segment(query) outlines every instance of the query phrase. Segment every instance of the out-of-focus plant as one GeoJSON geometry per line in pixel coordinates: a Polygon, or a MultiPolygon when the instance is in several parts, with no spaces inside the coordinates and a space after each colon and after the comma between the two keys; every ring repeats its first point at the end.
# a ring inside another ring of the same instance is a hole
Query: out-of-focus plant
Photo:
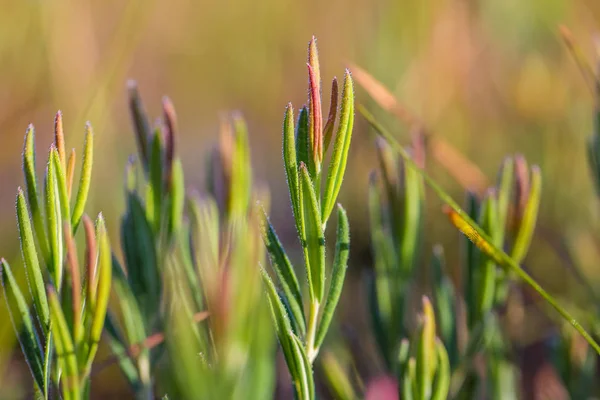
{"type": "Polygon", "coordinates": [[[111,251],[104,220],[101,213],[96,220],[96,228],[84,211],[90,185],[93,157],[93,135],[91,125],[86,126],[84,150],[77,195],[72,197],[75,168],[75,149],[66,156],[62,117],[58,111],[55,121],[55,135],[49,153],[42,191],[36,171],[34,127],[30,126],[26,131],[23,155],[23,164],[26,191],[19,188],[16,201],[17,220],[23,265],[29,289],[25,293],[17,284],[13,270],[4,258],[0,263],[0,278],[13,325],[24,355],[33,377],[36,396],[46,399],[53,397],[53,390],[60,390],[64,399],[89,398],[91,366],[97,352],[106,314],[111,285],[111,251]],[[86,243],[86,257],[81,269],[74,237],[75,233],[83,221],[86,243]],[[33,311],[29,307],[29,301],[33,302],[33,311]]]}
{"type": "Polygon", "coordinates": [[[325,242],[325,230],[336,201],[343,180],[353,128],[354,114],[354,102],[353,83],[350,73],[346,70],[341,97],[340,117],[334,134],[337,113],[338,91],[337,79],[333,79],[331,102],[327,122],[323,125],[321,105],[321,81],[316,42],[314,37],[309,43],[308,58],[309,92],[308,106],[301,108],[295,125],[292,104],[287,105],[283,127],[283,157],[293,214],[303,252],[308,288],[308,306],[306,310],[300,285],[292,264],[268,219],[264,217],[263,236],[275,275],[281,287],[279,292],[268,273],[263,270],[263,274],[277,335],[293,382],[296,396],[300,399],[314,399],[315,395],[312,365],[324,340],[340,297],[347,267],[349,247],[349,226],[345,210],[338,204],[338,219],[337,240],[331,272],[326,273],[325,242]],[[333,142],[333,148],[323,187],[325,153],[333,142]],[[328,291],[325,276],[330,275],[328,291]]]}
{"type": "Polygon", "coordinates": [[[402,161],[398,159],[384,139],[377,138],[377,151],[379,162],[379,171],[371,174],[369,193],[370,227],[374,259],[374,276],[370,283],[369,300],[373,329],[381,355],[389,371],[395,371],[397,367],[397,354],[401,341],[410,334],[406,326],[406,317],[415,268],[420,261],[423,230],[424,188],[422,179],[413,169],[405,168],[402,161]]]}
{"type": "Polygon", "coordinates": [[[163,118],[151,129],[136,88],[133,83],[130,87],[130,106],[138,144],[139,162],[131,161],[126,172],[127,211],[122,221],[122,242],[126,271],[115,264],[115,286],[120,306],[121,318],[113,314],[109,327],[112,347],[127,378],[139,398],[152,398],[155,384],[176,398],[233,398],[244,396],[267,399],[273,388],[272,337],[268,328],[268,312],[262,298],[260,275],[257,268],[264,258],[257,209],[251,205],[262,195],[252,188],[250,159],[246,125],[241,117],[234,115],[231,123],[223,124],[219,146],[210,158],[208,179],[211,196],[186,196],[181,162],[175,152],[177,126],[174,108],[168,99],[163,99],[163,118]],[[144,343],[157,332],[164,332],[164,341],[153,347],[141,346],[135,354],[126,351],[137,344],[144,343]]]}
{"type": "Polygon", "coordinates": [[[440,339],[436,337],[436,325],[433,307],[427,297],[423,297],[422,305],[423,310],[420,316],[419,326],[411,340],[404,338],[400,343],[397,353],[399,392],[399,398],[404,399],[440,400],[447,399],[450,387],[451,375],[450,364],[447,351],[440,339]]]}
{"type": "MultiPolygon", "coordinates": [[[[463,384],[458,386],[459,394],[471,398],[477,389],[477,380],[470,379],[473,375],[470,359],[478,349],[486,351],[489,383],[486,393],[494,398],[498,398],[507,393],[516,393],[516,381],[509,357],[510,349],[495,315],[497,309],[503,307],[506,302],[510,280],[517,277],[523,280],[537,292],[598,352],[600,348],[597,343],[566,310],[520,267],[530,245],[539,206],[541,186],[540,170],[536,167],[529,169],[523,157],[508,158],[503,165],[497,187],[489,190],[480,201],[474,194],[468,194],[467,211],[463,211],[415,162],[404,148],[378,123],[366,109],[359,107],[360,112],[403,160],[406,166],[418,174],[446,204],[446,211],[452,223],[465,235],[464,274],[463,296],[467,311],[467,327],[468,339],[466,347],[455,352],[458,347],[458,324],[446,315],[452,309],[456,310],[455,290],[442,272],[443,254],[440,247],[435,250],[433,263],[434,297],[442,312],[438,317],[441,335],[450,349],[450,364],[457,367],[454,372],[459,371],[463,384]]],[[[376,258],[391,254],[388,246],[375,247],[376,258]]],[[[418,232],[413,228],[413,235],[418,237],[418,232]]],[[[379,204],[379,198],[375,197],[374,204],[379,204]]],[[[381,236],[374,235],[374,243],[381,236]]]]}

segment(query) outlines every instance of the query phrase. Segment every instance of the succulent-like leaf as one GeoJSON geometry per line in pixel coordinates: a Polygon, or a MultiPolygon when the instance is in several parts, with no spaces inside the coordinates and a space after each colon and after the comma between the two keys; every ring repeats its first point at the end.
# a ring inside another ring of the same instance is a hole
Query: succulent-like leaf
{"type": "Polygon", "coordinates": [[[26,202],[25,197],[21,189],[19,187],[16,201],[17,217],[22,258],[24,263],[29,289],[33,298],[36,314],[45,334],[49,331],[50,318],[43,276],[35,246],[32,229],[26,202]]]}
{"type": "Polygon", "coordinates": [[[283,157],[286,176],[293,213],[295,219],[298,220],[299,216],[299,196],[298,165],[296,155],[296,150],[293,108],[291,103],[288,103],[285,114],[283,128],[283,157]]]}
{"type": "Polygon", "coordinates": [[[66,169],[66,177],[67,191],[67,195],[70,202],[72,194],[72,189],[74,176],[74,172],[76,159],[76,152],[74,148],[70,152],[69,156],[66,169]]]}
{"type": "Polygon", "coordinates": [[[289,331],[288,334],[291,339],[292,348],[299,367],[295,380],[299,382],[300,391],[298,398],[305,400],[313,400],[315,396],[314,382],[312,370],[312,365],[308,357],[300,340],[293,332],[289,331]]]}
{"type": "Polygon", "coordinates": [[[66,170],[66,161],[65,140],[64,136],[63,125],[62,112],[59,110],[56,114],[54,124],[54,142],[57,149],[60,162],[63,170],[66,170]]]}
{"type": "Polygon", "coordinates": [[[56,165],[52,160],[52,154],[56,151],[53,144],[52,145],[47,166],[46,182],[45,189],[46,215],[46,224],[48,231],[48,236],[50,247],[51,261],[49,265],[50,274],[59,290],[62,286],[63,261],[61,237],[62,239],[62,223],[60,202],[58,194],[58,189],[56,165]]]}
{"type": "Polygon", "coordinates": [[[309,120],[309,114],[308,109],[305,105],[299,112],[295,128],[296,129],[295,138],[297,164],[298,168],[301,163],[303,163],[308,167],[309,172],[313,173],[314,177],[314,163],[310,153],[309,120]]]}
{"type": "Polygon", "coordinates": [[[98,282],[95,306],[89,330],[89,350],[87,356],[85,374],[89,374],[93,360],[97,351],[105,321],[110,293],[112,274],[112,258],[110,244],[102,214],[99,214],[96,223],[98,246],[98,282]]]}
{"type": "Polygon", "coordinates": [[[64,169],[62,166],[57,149],[53,148],[50,153],[50,160],[54,163],[54,167],[56,174],[56,178],[58,198],[60,206],[61,220],[64,221],[69,221],[69,230],[70,228],[70,208],[69,199],[67,191],[66,178],[64,169]]]}
{"type": "Polygon", "coordinates": [[[90,123],[88,122],[86,125],[82,164],[78,190],[76,199],[72,215],[72,226],[73,232],[76,232],[85,208],[90,187],[93,162],[93,140],[94,134],[90,123]]]}
{"type": "Polygon", "coordinates": [[[122,221],[121,228],[121,236],[128,274],[128,278],[133,291],[144,309],[152,312],[157,309],[161,294],[161,281],[157,259],[155,240],[151,225],[147,218],[138,196],[134,193],[128,193],[127,198],[127,211],[122,221]]]}
{"type": "Polygon", "coordinates": [[[514,183],[514,161],[511,157],[507,157],[503,162],[498,180],[498,219],[499,243],[503,243],[504,239],[509,211],[511,204],[512,195],[514,183]]]}
{"type": "Polygon", "coordinates": [[[176,159],[173,163],[171,178],[171,186],[169,202],[169,225],[168,229],[169,235],[177,235],[180,230],[183,219],[183,214],[185,202],[185,193],[184,174],[182,165],[180,159],[176,159]]]}
{"type": "Polygon", "coordinates": [[[331,95],[329,112],[327,121],[323,130],[324,141],[323,152],[324,154],[328,151],[331,141],[333,134],[334,127],[337,115],[338,101],[338,85],[337,78],[333,77],[332,84],[331,95]]]}
{"type": "MultiPolygon", "coordinates": [[[[476,310],[475,321],[481,320],[482,316],[489,312],[493,306],[496,287],[496,264],[486,254],[482,254],[479,258],[479,264],[472,272],[475,276],[476,310]]],[[[479,219],[481,228],[490,235],[495,245],[499,246],[499,240],[502,236],[498,226],[498,207],[495,190],[490,190],[484,199],[481,205],[479,219]]]]}
{"type": "Polygon", "coordinates": [[[168,97],[164,97],[162,102],[163,108],[163,116],[165,128],[164,131],[165,137],[164,142],[165,150],[164,148],[165,154],[164,177],[167,188],[170,188],[172,180],[173,164],[175,160],[175,139],[177,132],[177,120],[174,106],[172,102],[168,97]]]}
{"type": "Polygon", "coordinates": [[[340,190],[346,167],[347,159],[351,140],[354,121],[354,95],[353,82],[349,71],[346,70],[344,83],[344,87],[342,93],[342,99],[340,119],[336,134],[332,156],[328,169],[324,195],[321,222],[325,225],[332,211],[340,190]]]}
{"type": "Polygon", "coordinates": [[[416,359],[417,377],[417,387],[418,393],[417,397],[420,399],[430,399],[434,375],[437,365],[436,339],[435,335],[436,333],[435,318],[433,308],[428,298],[423,296],[423,312],[421,326],[419,330],[417,355],[416,359]]]}
{"type": "MultiPolygon", "coordinates": [[[[291,327],[288,315],[271,279],[265,271],[261,269],[263,280],[266,287],[267,296],[269,300],[270,307],[277,334],[290,374],[293,378],[299,376],[300,370],[302,367],[302,361],[297,358],[294,352],[292,340],[288,333],[291,332],[291,327]]],[[[300,391],[299,386],[297,391],[300,391]]]]}
{"type": "Polygon", "coordinates": [[[61,381],[63,390],[63,398],[72,400],[79,399],[81,395],[80,390],[80,386],[78,364],[73,341],[64,315],[61,308],[59,299],[55,290],[51,285],[47,287],[52,322],[51,327],[55,341],[58,363],[61,369],[61,381]]]}
{"type": "Polygon", "coordinates": [[[23,154],[23,170],[25,178],[25,184],[28,202],[30,209],[37,240],[41,250],[41,256],[46,261],[50,260],[48,244],[44,220],[42,207],[38,191],[36,170],[35,153],[35,133],[33,125],[29,125],[25,135],[23,154]]]}
{"type": "Polygon", "coordinates": [[[74,341],[75,348],[79,349],[81,343],[83,338],[83,326],[82,315],[81,280],[76,245],[70,231],[70,223],[66,220],[63,228],[66,251],[67,277],[70,284],[71,291],[70,295],[71,301],[71,309],[69,313],[72,320],[72,337],[74,341]]]}
{"type": "Polygon", "coordinates": [[[235,133],[234,149],[231,170],[232,173],[230,186],[229,211],[230,215],[246,215],[250,204],[252,180],[250,160],[250,151],[248,141],[248,136],[247,125],[241,116],[235,115],[233,119],[234,135],[235,133]]]}
{"type": "Polygon", "coordinates": [[[420,243],[422,238],[423,218],[424,190],[422,179],[414,169],[403,167],[404,174],[403,198],[402,204],[403,208],[400,235],[401,240],[399,250],[401,276],[406,278],[410,275],[418,261],[418,257],[420,253],[420,243]]]}
{"type": "Polygon", "coordinates": [[[451,375],[450,364],[448,354],[441,340],[437,339],[436,342],[436,346],[438,361],[438,368],[431,398],[433,400],[447,400],[449,391],[451,375]]]}
{"type": "Polygon", "coordinates": [[[312,180],[311,179],[306,165],[300,164],[301,193],[304,223],[303,242],[306,266],[311,296],[311,300],[320,303],[323,298],[325,282],[325,240],[320,218],[320,209],[312,180]]]}
{"type": "Polygon", "coordinates": [[[47,382],[44,377],[43,362],[43,352],[42,347],[34,326],[34,323],[24,296],[19,288],[8,263],[4,259],[0,259],[0,279],[2,286],[6,303],[13,328],[17,334],[19,342],[27,363],[37,386],[42,392],[47,393],[47,382]]]}
{"type": "Polygon", "coordinates": [[[349,254],[350,238],[349,225],[346,212],[341,205],[338,204],[338,220],[337,239],[332,274],[331,281],[328,293],[320,323],[318,327],[315,343],[316,348],[320,347],[326,335],[341,294],[345,278],[349,254]]]}
{"type": "Polygon", "coordinates": [[[298,281],[292,265],[276,233],[267,216],[265,214],[262,223],[262,229],[263,239],[269,255],[274,270],[282,287],[289,305],[291,318],[297,325],[302,335],[306,333],[306,324],[304,314],[302,297],[298,281]]]}
{"type": "Polygon", "coordinates": [[[455,289],[450,279],[444,270],[445,262],[443,247],[440,245],[436,245],[433,250],[433,254],[431,263],[432,269],[432,285],[435,308],[437,310],[436,317],[437,326],[443,342],[449,350],[448,351],[451,362],[454,363],[458,360],[458,343],[456,317],[456,296],[455,289]]]}
{"type": "Polygon", "coordinates": [[[162,220],[163,192],[164,192],[163,181],[163,148],[160,129],[155,131],[152,143],[150,159],[149,183],[147,187],[146,202],[146,212],[148,220],[156,233],[159,231],[162,220]]]}
{"type": "Polygon", "coordinates": [[[417,374],[416,367],[416,361],[414,357],[412,357],[408,360],[406,369],[405,369],[403,378],[401,382],[401,392],[402,394],[400,398],[403,400],[411,400],[415,398],[421,399],[416,392],[416,378],[417,374]]]}

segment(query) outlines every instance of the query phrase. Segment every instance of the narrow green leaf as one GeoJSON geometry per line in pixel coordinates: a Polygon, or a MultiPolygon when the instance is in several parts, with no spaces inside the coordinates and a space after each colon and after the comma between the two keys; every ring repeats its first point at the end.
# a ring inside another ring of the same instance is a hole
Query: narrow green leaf
{"type": "Polygon", "coordinates": [[[121,228],[121,237],[127,268],[129,282],[145,313],[147,310],[151,315],[159,306],[162,290],[161,280],[154,234],[140,200],[135,193],[128,193],[127,198],[127,211],[122,221],[121,228]]]}
{"type": "Polygon", "coordinates": [[[436,347],[438,359],[438,367],[431,400],[447,400],[450,386],[451,374],[449,358],[443,343],[438,338],[436,341],[436,347]]]}
{"type": "Polygon", "coordinates": [[[264,243],[267,249],[274,270],[282,287],[290,307],[290,313],[293,320],[298,326],[302,335],[306,333],[306,325],[300,288],[296,275],[291,263],[273,227],[265,214],[261,224],[264,243]]]}
{"type": "Polygon", "coordinates": [[[448,214],[452,223],[478,247],[492,258],[498,264],[514,273],[548,302],[565,320],[569,322],[590,345],[600,355],[600,346],[569,312],[565,309],[507,254],[493,244],[491,239],[460,207],[440,186],[415,164],[407,153],[394,137],[381,126],[365,108],[361,106],[360,111],[374,129],[389,142],[392,146],[404,159],[408,166],[418,171],[422,176],[426,184],[446,203],[449,208],[448,214]]]}
{"type": "Polygon", "coordinates": [[[185,203],[185,188],[183,168],[180,159],[176,158],[173,163],[170,195],[169,202],[170,213],[169,214],[169,225],[168,229],[169,235],[177,236],[178,232],[180,231],[183,219],[183,211],[185,203]]]}
{"type": "Polygon", "coordinates": [[[309,119],[308,109],[305,105],[299,112],[296,125],[295,142],[296,147],[297,169],[301,163],[306,164],[310,171],[314,170],[313,158],[310,155],[309,119]]]}
{"type": "Polygon", "coordinates": [[[149,142],[152,138],[152,132],[149,121],[138,91],[137,85],[135,81],[128,81],[129,103],[130,112],[136,135],[138,149],[142,163],[145,172],[148,172],[149,168],[150,153],[149,142]]]}
{"type": "Polygon", "coordinates": [[[514,162],[511,157],[507,157],[503,162],[498,180],[498,229],[500,233],[499,242],[500,244],[504,243],[505,233],[507,224],[507,220],[511,201],[514,183],[514,162]]]}
{"type": "Polygon", "coordinates": [[[162,101],[163,109],[164,131],[164,172],[165,186],[170,190],[171,188],[173,168],[173,164],[175,160],[175,140],[177,132],[177,119],[174,106],[171,100],[165,96],[162,101]]]}
{"type": "Polygon", "coordinates": [[[349,71],[346,69],[342,99],[340,119],[334,143],[333,151],[327,174],[326,185],[323,202],[323,212],[321,220],[324,226],[325,225],[332,211],[340,190],[346,167],[347,159],[351,140],[354,121],[354,95],[353,82],[349,71]]]}
{"type": "Polygon", "coordinates": [[[307,168],[305,164],[300,164],[301,193],[304,222],[304,231],[303,240],[305,259],[311,296],[311,301],[321,302],[324,294],[325,278],[325,242],[323,228],[320,222],[320,209],[314,187],[307,168]]]}
{"type": "Polygon", "coordinates": [[[63,125],[62,112],[59,110],[56,114],[54,124],[54,142],[57,149],[61,167],[66,172],[66,161],[65,140],[64,136],[63,125]]]}
{"type": "Polygon", "coordinates": [[[89,331],[89,349],[86,362],[85,375],[87,376],[91,370],[92,363],[97,351],[105,321],[110,293],[112,274],[112,259],[110,245],[104,221],[102,214],[99,214],[96,222],[97,228],[98,252],[98,285],[96,297],[95,307],[89,331]]]}
{"type": "MultiPolygon", "coordinates": [[[[292,378],[297,377],[302,367],[301,361],[296,356],[293,349],[293,344],[289,335],[291,328],[290,321],[283,304],[272,281],[264,269],[261,268],[262,277],[266,287],[267,296],[269,301],[271,312],[275,326],[278,339],[281,346],[288,369],[292,378]]],[[[300,387],[297,387],[298,391],[300,391],[300,387]]]]}
{"type": "Polygon", "coordinates": [[[248,133],[247,126],[242,117],[238,115],[234,115],[233,120],[233,124],[235,137],[234,148],[231,170],[230,196],[229,201],[230,202],[229,209],[230,215],[246,215],[250,204],[252,181],[250,159],[250,152],[248,140],[248,133]]]}
{"type": "Polygon", "coordinates": [[[25,198],[23,191],[19,187],[16,202],[17,215],[21,252],[25,268],[29,289],[33,298],[36,314],[46,336],[47,332],[48,334],[50,321],[48,304],[44,285],[43,276],[35,246],[31,224],[25,198]]]}
{"type": "Polygon", "coordinates": [[[75,204],[73,209],[72,218],[72,226],[73,232],[76,232],[85,208],[90,187],[93,161],[93,140],[94,134],[90,123],[88,122],[86,126],[82,164],[78,190],[75,204]]]}
{"type": "Polygon", "coordinates": [[[81,395],[79,377],[77,358],[72,338],[56,292],[52,286],[48,286],[47,290],[52,320],[53,322],[51,326],[53,334],[55,338],[56,351],[59,365],[61,369],[61,378],[63,397],[72,400],[79,399],[81,395]]]}
{"type": "Polygon", "coordinates": [[[428,298],[423,296],[423,309],[422,320],[418,336],[418,346],[416,362],[417,380],[417,397],[420,399],[429,399],[431,394],[433,379],[436,368],[437,360],[435,341],[436,326],[435,325],[435,317],[432,306],[428,298]]]}
{"type": "Polygon", "coordinates": [[[17,334],[20,345],[35,382],[39,390],[45,393],[48,391],[45,383],[43,365],[43,353],[41,344],[35,329],[32,317],[30,314],[26,300],[18,286],[10,267],[6,260],[0,259],[0,279],[3,288],[4,296],[11,321],[14,330],[17,334]]]}
{"type": "MultiPolygon", "coordinates": [[[[486,254],[482,254],[479,258],[479,264],[473,272],[475,275],[475,281],[477,313],[475,317],[476,320],[481,320],[482,316],[491,310],[494,302],[496,278],[496,264],[486,254]]],[[[491,189],[484,199],[481,206],[479,219],[480,225],[484,231],[490,235],[495,245],[499,246],[499,241],[501,233],[498,226],[498,206],[495,191],[491,189]]]]}
{"type": "Polygon", "coordinates": [[[66,315],[68,321],[73,323],[70,324],[72,330],[72,336],[75,344],[75,348],[79,351],[81,343],[83,339],[83,333],[82,308],[81,279],[75,241],[71,234],[69,220],[65,220],[63,231],[64,231],[64,239],[66,250],[67,277],[70,289],[71,310],[66,315]]]}
{"type": "Polygon", "coordinates": [[[23,154],[23,170],[25,178],[25,184],[28,203],[30,208],[37,240],[41,250],[43,260],[49,260],[49,251],[43,214],[38,193],[35,154],[35,133],[33,125],[29,125],[25,135],[23,154]]]}
{"type": "Polygon", "coordinates": [[[312,366],[300,340],[293,332],[289,331],[288,334],[290,336],[292,345],[297,362],[300,367],[296,374],[298,374],[297,378],[300,383],[299,385],[301,389],[300,394],[300,399],[311,400],[315,399],[314,386],[314,382],[312,370],[312,366]]]}
{"type": "Polygon", "coordinates": [[[106,320],[106,329],[108,333],[108,343],[112,352],[117,358],[120,368],[134,392],[138,392],[141,386],[138,372],[132,360],[128,354],[128,348],[109,313],[106,320]]]}
{"type": "Polygon", "coordinates": [[[458,360],[458,343],[456,319],[456,296],[455,289],[450,279],[444,270],[445,264],[445,259],[442,245],[436,245],[433,250],[433,254],[431,263],[432,271],[432,287],[434,298],[435,309],[437,310],[436,317],[437,324],[443,342],[449,350],[451,363],[455,364],[458,360]]]}
{"type": "Polygon", "coordinates": [[[46,212],[46,224],[48,231],[48,235],[50,247],[51,261],[48,268],[56,286],[60,289],[62,286],[63,261],[62,246],[62,223],[60,203],[58,194],[57,173],[55,168],[55,164],[52,160],[52,153],[56,151],[53,144],[48,158],[45,190],[46,212]]]}
{"type": "Polygon", "coordinates": [[[403,200],[402,202],[403,210],[400,234],[401,241],[399,249],[400,265],[402,273],[401,277],[408,278],[418,262],[418,257],[420,253],[420,243],[422,239],[423,221],[424,188],[422,179],[414,169],[403,167],[404,175],[403,200]]]}
{"type": "Polygon", "coordinates": [[[392,237],[384,227],[383,212],[381,202],[381,190],[378,184],[376,173],[371,173],[369,188],[369,216],[372,252],[373,252],[375,273],[373,285],[372,314],[377,316],[379,323],[375,332],[380,346],[380,352],[384,356],[387,366],[392,367],[390,342],[395,336],[392,330],[391,322],[393,318],[393,309],[394,297],[392,289],[393,282],[392,275],[392,268],[397,258],[392,237]]]}
{"type": "Polygon", "coordinates": [[[320,347],[326,335],[341,294],[345,278],[349,253],[350,239],[348,218],[346,212],[341,205],[338,204],[338,219],[337,240],[333,265],[332,276],[327,298],[325,304],[323,314],[317,332],[315,344],[316,349],[320,347]]]}
{"type": "Polygon", "coordinates": [[[203,291],[205,294],[214,280],[219,263],[219,237],[220,233],[219,229],[220,225],[218,208],[214,199],[210,197],[201,200],[194,197],[188,198],[188,207],[190,218],[190,238],[195,265],[197,269],[201,284],[203,285],[203,291]]]}
{"type": "Polygon", "coordinates": [[[72,192],[72,188],[74,176],[74,172],[76,159],[76,153],[74,147],[70,152],[65,173],[66,175],[67,193],[67,197],[70,203],[72,192]]]}
{"type": "MultiPolygon", "coordinates": [[[[294,217],[296,221],[299,219],[299,196],[298,167],[296,156],[296,145],[294,135],[294,121],[293,108],[291,103],[288,103],[285,114],[283,128],[283,157],[286,176],[289,193],[294,217]]],[[[297,222],[297,229],[299,230],[299,225],[297,222]]]]}
{"type": "Polygon", "coordinates": [[[146,212],[148,220],[156,233],[160,229],[162,214],[162,204],[164,187],[163,186],[163,154],[161,136],[161,131],[156,129],[152,143],[152,152],[150,156],[150,172],[149,183],[147,187],[146,202],[146,212]]]}
{"type": "Polygon", "coordinates": [[[408,361],[403,378],[401,382],[401,389],[402,393],[401,400],[412,400],[416,397],[420,400],[414,389],[416,384],[416,377],[417,373],[416,368],[416,362],[414,357],[411,357],[408,361]]]}
{"type": "Polygon", "coordinates": [[[534,232],[539,208],[542,183],[541,172],[538,166],[532,166],[531,171],[531,184],[528,195],[527,201],[520,220],[518,233],[511,253],[511,258],[517,263],[521,263],[525,257],[529,248],[534,232]]]}
{"type": "Polygon", "coordinates": [[[70,221],[70,207],[68,195],[67,191],[66,178],[65,172],[60,160],[59,154],[56,148],[52,148],[50,155],[51,160],[54,164],[54,168],[56,172],[56,178],[58,198],[61,212],[61,221],[70,221]]]}

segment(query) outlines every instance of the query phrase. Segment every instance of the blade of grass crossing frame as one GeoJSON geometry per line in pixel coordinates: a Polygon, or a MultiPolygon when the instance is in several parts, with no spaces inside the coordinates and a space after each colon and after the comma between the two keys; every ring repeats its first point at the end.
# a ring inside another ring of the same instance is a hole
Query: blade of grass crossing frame
{"type": "Polygon", "coordinates": [[[512,271],[521,279],[530,286],[545,300],[567,321],[575,328],[594,349],[600,355],[600,346],[569,312],[565,309],[510,257],[503,251],[492,244],[489,237],[460,207],[439,185],[414,163],[406,151],[390,133],[381,126],[363,106],[359,104],[359,111],[374,129],[390,143],[394,150],[398,152],[404,159],[407,165],[416,170],[421,174],[426,184],[451,208],[447,212],[452,223],[482,251],[486,253],[499,265],[512,271]]]}

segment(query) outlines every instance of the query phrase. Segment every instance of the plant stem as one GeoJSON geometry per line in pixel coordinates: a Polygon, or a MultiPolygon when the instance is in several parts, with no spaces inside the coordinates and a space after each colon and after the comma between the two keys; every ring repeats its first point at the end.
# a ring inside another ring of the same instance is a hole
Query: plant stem
{"type": "Polygon", "coordinates": [[[320,348],[314,348],[318,317],[320,305],[318,301],[313,300],[310,306],[309,317],[309,321],[306,339],[306,347],[308,359],[312,363],[316,357],[320,348]]]}

